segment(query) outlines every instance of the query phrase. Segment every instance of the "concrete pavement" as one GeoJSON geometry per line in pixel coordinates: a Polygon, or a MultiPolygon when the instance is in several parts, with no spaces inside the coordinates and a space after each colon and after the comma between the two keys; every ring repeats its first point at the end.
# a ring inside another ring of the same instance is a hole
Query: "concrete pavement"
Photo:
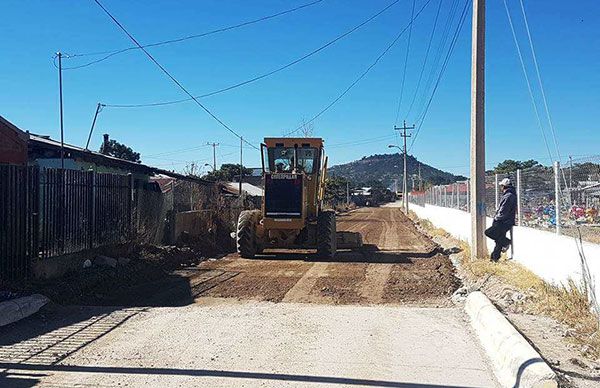
{"type": "MultiPolygon", "coordinates": [[[[182,307],[161,307],[137,310],[127,314],[128,320],[109,318],[115,314],[123,316],[123,311],[116,310],[108,315],[102,335],[81,347],[74,346],[75,350],[63,359],[42,358],[35,362],[10,359],[11,348],[3,345],[0,365],[6,372],[4,381],[29,386],[28,382],[60,387],[102,386],[287,387],[438,387],[444,386],[489,387],[498,385],[461,308],[419,308],[384,306],[342,306],[290,303],[240,302],[204,299],[201,303],[182,307]],[[112,330],[109,322],[119,323],[112,330]]],[[[86,325],[79,324],[77,335],[90,341],[98,329],[86,336],[86,325]]],[[[68,335],[57,343],[73,344],[73,336],[68,335]]],[[[58,338],[50,332],[45,337],[58,338]]]]}

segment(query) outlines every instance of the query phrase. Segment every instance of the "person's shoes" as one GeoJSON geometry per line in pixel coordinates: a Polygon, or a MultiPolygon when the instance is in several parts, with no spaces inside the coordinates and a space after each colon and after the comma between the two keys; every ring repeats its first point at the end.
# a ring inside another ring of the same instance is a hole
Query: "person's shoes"
{"type": "Polygon", "coordinates": [[[501,250],[503,254],[504,253],[507,252],[510,247],[511,244],[509,242],[507,245],[503,246],[501,250]]]}

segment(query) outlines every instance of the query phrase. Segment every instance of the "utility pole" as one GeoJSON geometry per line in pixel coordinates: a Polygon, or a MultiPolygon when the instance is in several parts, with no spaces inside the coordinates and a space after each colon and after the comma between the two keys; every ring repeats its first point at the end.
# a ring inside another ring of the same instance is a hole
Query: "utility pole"
{"type": "Polygon", "coordinates": [[[407,137],[411,137],[411,135],[406,133],[406,129],[414,129],[415,127],[414,125],[409,127],[406,126],[406,121],[404,121],[402,127],[394,126],[394,130],[401,130],[404,132],[399,136],[403,137],[404,146],[403,151],[404,157],[403,180],[403,200],[406,214],[408,215],[409,210],[408,201],[407,173],[407,137]]]}
{"type": "Polygon", "coordinates": [[[61,147],[60,146],[61,153],[61,169],[65,170],[64,169],[64,137],[63,114],[63,103],[62,80],[62,52],[57,52],[58,61],[59,79],[59,105],[60,121],[60,125],[61,147]]]}
{"type": "Polygon", "coordinates": [[[96,122],[98,115],[102,110],[102,108],[106,105],[104,104],[98,103],[96,109],[93,119],[93,120],[88,137],[85,148],[85,150],[89,150],[89,145],[93,131],[95,127],[96,122]]]}
{"type": "Polygon", "coordinates": [[[485,221],[485,81],[485,0],[473,0],[472,45],[471,100],[470,173],[471,183],[470,187],[471,193],[471,231],[472,245],[471,254],[473,258],[484,258],[487,254],[486,242],[484,237],[485,221]]]}
{"type": "Polygon", "coordinates": [[[346,184],[346,205],[349,206],[350,202],[349,184],[349,181],[347,181],[346,184]]]}
{"type": "Polygon", "coordinates": [[[572,188],[572,176],[573,162],[572,157],[573,156],[569,155],[569,162],[570,166],[569,171],[569,192],[571,192],[572,188]]]}
{"type": "Polygon", "coordinates": [[[239,187],[239,192],[240,198],[242,195],[242,191],[243,171],[243,137],[240,137],[240,168],[239,187]]]}
{"type": "Polygon", "coordinates": [[[422,191],[423,189],[421,174],[421,164],[422,163],[418,162],[418,173],[419,187],[419,191],[422,191]]]}
{"type": "Polygon", "coordinates": [[[217,162],[216,161],[216,147],[219,146],[219,143],[212,142],[214,143],[207,142],[207,145],[211,145],[213,148],[213,172],[216,171],[217,162]]]}

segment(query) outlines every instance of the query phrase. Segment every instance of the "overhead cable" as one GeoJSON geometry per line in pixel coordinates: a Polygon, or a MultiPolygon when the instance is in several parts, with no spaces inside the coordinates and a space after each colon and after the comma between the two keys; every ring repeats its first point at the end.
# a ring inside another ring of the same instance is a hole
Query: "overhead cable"
{"type": "MultiPolygon", "coordinates": [[[[251,78],[211,92],[196,96],[194,98],[204,98],[225,92],[255,82],[273,75],[293,66],[309,58],[322,51],[328,47],[343,39],[367,24],[385,12],[401,0],[395,0],[388,5],[354,27],[306,54],[290,62],[275,69],[251,78]]],[[[192,98],[181,99],[151,103],[129,104],[106,104],[107,107],[118,108],[137,108],[161,106],[176,104],[192,101],[192,98]]]]}
{"type": "Polygon", "coordinates": [[[551,160],[554,160],[545,132],[537,107],[532,89],[531,84],[526,68],[518,40],[516,34],[513,23],[509,8],[505,0],[503,0],[504,5],[508,19],[513,38],[523,73],[527,86],[529,94],[533,108],[544,143],[549,156],[551,160]]]}
{"type": "MultiPolygon", "coordinates": [[[[144,48],[153,47],[171,44],[193,39],[200,38],[250,25],[282,16],[317,4],[324,0],[317,0],[293,8],[270,15],[265,16],[255,19],[205,32],[168,40],[161,41],[144,45],[142,47],[144,48]]],[[[84,64],[70,67],[63,67],[63,70],[79,69],[93,65],[106,60],[114,56],[133,50],[141,48],[137,46],[132,46],[127,48],[114,50],[76,54],[69,55],[64,58],[71,58],[93,56],[104,55],[104,57],[94,60],[84,64]]]]}
{"type": "Polygon", "coordinates": [[[436,29],[441,8],[442,4],[442,0],[439,0],[438,6],[435,17],[432,30],[430,36],[424,58],[418,80],[413,97],[409,106],[409,108],[405,117],[405,121],[407,119],[411,112],[417,96],[422,80],[424,72],[426,66],[436,29]]]}
{"type": "Polygon", "coordinates": [[[408,35],[407,46],[404,63],[402,80],[401,85],[400,94],[394,123],[397,124],[399,117],[404,90],[406,74],[408,64],[408,60],[410,52],[410,47],[412,32],[412,21],[414,18],[415,0],[413,0],[412,3],[411,14],[410,19],[411,17],[411,22],[409,26],[409,31],[408,35]]]}
{"type": "Polygon", "coordinates": [[[379,62],[397,42],[420,15],[431,1],[432,0],[427,0],[425,4],[421,8],[414,16],[407,26],[404,27],[376,59],[344,90],[325,107],[310,119],[295,129],[287,133],[286,136],[293,134],[301,130],[305,125],[314,121],[336,104],[340,100],[359,82],[367,75],[372,68],[376,66],[379,62]]]}
{"type": "Polygon", "coordinates": [[[442,67],[439,73],[430,97],[422,114],[417,120],[418,124],[410,145],[409,151],[412,149],[417,139],[437,90],[448,64],[455,47],[466,18],[468,7],[470,1],[466,0],[459,20],[446,55],[442,64],[442,67]]]}
{"type": "Polygon", "coordinates": [[[144,53],[162,72],[186,94],[192,98],[197,105],[228,131],[233,134],[247,144],[258,150],[259,148],[243,139],[242,136],[232,129],[200,102],[172,75],[136,40],[126,29],[98,0],[93,0],[110,18],[144,53]]]}

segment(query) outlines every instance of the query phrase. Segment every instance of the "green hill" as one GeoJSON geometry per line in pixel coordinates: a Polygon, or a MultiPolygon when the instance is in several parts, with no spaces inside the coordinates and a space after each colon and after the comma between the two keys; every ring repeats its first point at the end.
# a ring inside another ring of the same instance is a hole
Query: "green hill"
{"type": "MultiPolygon", "coordinates": [[[[338,176],[348,179],[358,185],[362,185],[374,181],[380,181],[387,187],[391,187],[395,179],[401,179],[402,175],[403,161],[402,155],[396,153],[392,154],[377,154],[363,157],[359,160],[344,164],[334,166],[329,169],[330,176],[338,176]]],[[[407,171],[409,179],[409,189],[411,186],[411,176],[419,174],[419,167],[422,181],[424,185],[439,184],[446,184],[454,182],[458,180],[465,180],[465,177],[452,174],[435,168],[419,161],[411,155],[407,155],[407,171]]],[[[415,179],[415,185],[419,181],[415,179]]]]}

